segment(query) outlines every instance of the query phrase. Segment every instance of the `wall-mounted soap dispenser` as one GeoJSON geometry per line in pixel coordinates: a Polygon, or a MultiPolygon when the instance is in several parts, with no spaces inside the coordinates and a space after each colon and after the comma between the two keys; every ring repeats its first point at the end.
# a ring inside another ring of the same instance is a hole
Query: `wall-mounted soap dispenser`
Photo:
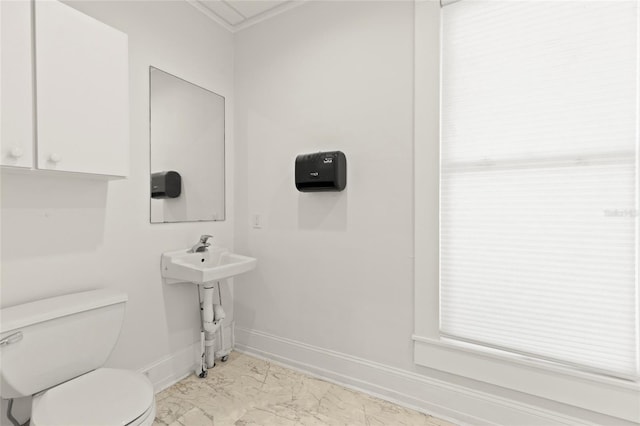
{"type": "Polygon", "coordinates": [[[165,171],[151,174],[151,197],[157,199],[172,198],[176,198],[181,195],[182,183],[181,175],[175,171],[165,171]]]}
{"type": "Polygon", "coordinates": [[[340,151],[333,151],[308,154],[302,154],[297,156],[295,162],[295,180],[296,188],[302,192],[341,191],[346,188],[346,157],[344,153],[340,151]]]}

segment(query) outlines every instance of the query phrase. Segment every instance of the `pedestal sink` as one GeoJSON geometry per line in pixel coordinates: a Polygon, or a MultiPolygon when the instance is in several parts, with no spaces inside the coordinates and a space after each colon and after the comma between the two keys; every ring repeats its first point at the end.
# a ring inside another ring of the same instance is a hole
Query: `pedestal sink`
{"type": "Polygon", "coordinates": [[[255,269],[257,262],[256,258],[235,254],[222,247],[209,247],[206,251],[194,253],[187,249],[164,253],[161,262],[161,272],[167,283],[190,282],[197,284],[203,284],[207,282],[222,280],[255,269]]]}
{"type": "MultiPolygon", "coordinates": [[[[257,260],[251,257],[235,254],[222,247],[213,246],[209,247],[208,243],[203,252],[186,249],[163,253],[161,260],[161,273],[167,283],[189,282],[197,285],[202,323],[201,334],[201,363],[195,373],[203,379],[207,374],[207,368],[215,367],[215,358],[220,357],[223,362],[227,360],[230,350],[224,349],[224,333],[221,328],[225,315],[222,305],[222,293],[220,289],[221,281],[254,269],[257,264],[257,260]],[[214,344],[215,334],[220,331],[220,351],[214,354],[214,344]],[[218,291],[219,304],[214,304],[216,286],[218,291]]],[[[201,242],[206,243],[208,236],[201,236],[201,242]]]]}

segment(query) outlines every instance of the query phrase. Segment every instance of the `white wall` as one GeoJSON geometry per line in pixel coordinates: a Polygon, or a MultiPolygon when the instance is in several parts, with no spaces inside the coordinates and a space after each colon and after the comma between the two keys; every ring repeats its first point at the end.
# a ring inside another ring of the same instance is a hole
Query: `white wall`
{"type": "MultiPolygon", "coordinates": [[[[414,305],[413,249],[414,13],[413,2],[311,2],[237,33],[235,57],[236,135],[236,175],[236,250],[259,258],[258,269],[235,280],[236,340],[241,348],[363,389],[473,423],[540,424],[571,422],[562,416],[576,416],[602,424],[625,423],[579,409],[414,365],[413,359],[414,305]],[[348,186],[343,193],[297,193],[293,183],[294,161],[296,154],[335,149],[345,151],[348,163],[348,186]],[[255,214],[262,215],[263,227],[255,230],[250,224],[255,214]]],[[[436,23],[440,8],[435,1],[429,11],[436,23]]],[[[435,159],[439,156],[437,139],[430,148],[435,159]]],[[[438,184],[433,184],[430,196],[437,200],[438,184]]],[[[438,55],[436,42],[431,58],[437,65],[438,55]]],[[[428,233],[437,236],[437,219],[428,233]]],[[[437,96],[430,111],[437,115],[437,96]]],[[[437,123],[436,115],[424,119],[437,123]]]]}
{"type": "MultiPolygon", "coordinates": [[[[128,293],[129,297],[124,325],[119,341],[107,365],[142,370],[170,355],[178,353],[199,339],[199,314],[195,287],[191,284],[163,285],[160,274],[160,256],[162,252],[192,246],[201,234],[213,234],[217,244],[233,247],[233,36],[184,2],[101,2],[87,1],[70,3],[73,7],[129,34],[131,171],[127,179],[108,182],[61,176],[41,176],[3,173],[1,208],[2,242],[1,305],[7,306],[56,295],[100,287],[116,288],[128,293]],[[227,101],[227,220],[222,222],[149,224],[149,124],[148,68],[150,64],[225,96],[227,101]]],[[[229,319],[233,309],[229,306],[229,319]]],[[[164,377],[151,377],[156,381],[164,377]]]]}
{"type": "Polygon", "coordinates": [[[236,34],[236,129],[238,158],[246,156],[248,161],[236,164],[237,247],[259,258],[259,270],[241,279],[236,287],[237,324],[392,365],[407,365],[411,362],[412,296],[412,173],[413,7],[411,2],[314,2],[300,7],[236,34]],[[293,180],[295,155],[322,150],[341,150],[346,154],[348,166],[347,188],[341,193],[298,193],[293,180]],[[253,213],[265,216],[264,229],[249,229],[249,218],[253,213]]]}

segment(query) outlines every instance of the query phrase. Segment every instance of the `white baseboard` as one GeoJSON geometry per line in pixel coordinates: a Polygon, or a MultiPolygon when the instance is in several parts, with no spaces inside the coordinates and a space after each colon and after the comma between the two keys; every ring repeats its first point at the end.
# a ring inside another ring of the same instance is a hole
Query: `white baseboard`
{"type": "MultiPolygon", "coordinates": [[[[146,375],[153,384],[155,393],[158,393],[183,379],[191,374],[195,374],[196,367],[198,362],[198,355],[200,351],[200,342],[195,342],[187,347],[166,356],[138,370],[140,372],[146,375]]],[[[224,352],[230,351],[233,347],[234,339],[233,334],[234,326],[234,322],[226,323],[222,330],[225,334],[225,345],[224,352]]],[[[217,359],[223,351],[220,347],[221,342],[218,334],[216,335],[214,348],[216,352],[217,359]]]]}
{"type": "Polygon", "coordinates": [[[157,393],[176,383],[191,374],[194,374],[195,368],[195,358],[200,346],[198,342],[165,357],[148,366],[142,368],[139,371],[147,376],[153,384],[155,393],[157,393]]]}
{"type": "Polygon", "coordinates": [[[547,426],[556,425],[596,424],[555,412],[427,377],[416,373],[377,363],[371,361],[265,333],[235,326],[235,347],[238,351],[273,361],[314,376],[385,399],[394,403],[461,424],[478,425],[543,425],[547,426]]]}

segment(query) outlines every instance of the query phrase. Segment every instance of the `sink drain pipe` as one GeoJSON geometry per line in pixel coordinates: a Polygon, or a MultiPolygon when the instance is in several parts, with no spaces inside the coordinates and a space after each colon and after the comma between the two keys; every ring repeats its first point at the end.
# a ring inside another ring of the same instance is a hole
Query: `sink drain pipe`
{"type": "MultiPolygon", "coordinates": [[[[204,332],[204,359],[206,368],[213,368],[215,365],[215,352],[214,348],[215,340],[215,335],[217,331],[224,332],[221,330],[222,320],[226,317],[221,305],[214,305],[214,282],[209,282],[202,285],[203,293],[203,299],[201,307],[202,328],[204,332]]],[[[215,282],[218,286],[220,282],[215,282]]]]}

